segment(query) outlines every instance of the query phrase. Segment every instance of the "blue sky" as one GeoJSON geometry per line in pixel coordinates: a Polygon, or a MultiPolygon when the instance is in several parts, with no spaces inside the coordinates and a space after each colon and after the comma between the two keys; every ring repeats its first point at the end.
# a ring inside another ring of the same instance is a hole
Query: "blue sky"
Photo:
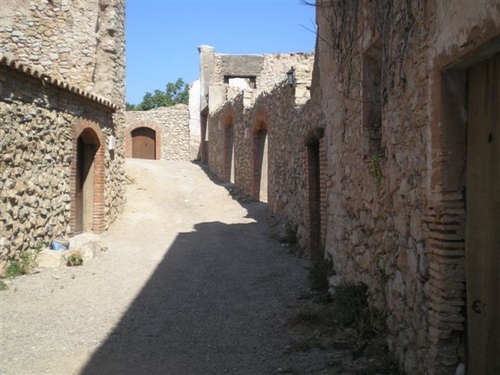
{"type": "Polygon", "coordinates": [[[213,46],[218,53],[247,54],[297,52],[313,52],[315,42],[315,15],[313,6],[304,5],[301,0],[126,0],[126,19],[127,103],[139,104],[147,91],[152,92],[156,89],[164,90],[167,83],[182,78],[185,82],[190,83],[199,77],[199,57],[197,47],[204,44],[213,46]]]}

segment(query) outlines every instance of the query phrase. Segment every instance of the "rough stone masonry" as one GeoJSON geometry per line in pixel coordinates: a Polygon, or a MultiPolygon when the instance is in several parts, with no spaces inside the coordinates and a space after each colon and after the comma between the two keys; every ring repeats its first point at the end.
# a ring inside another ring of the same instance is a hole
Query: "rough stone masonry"
{"type": "MultiPolygon", "coordinates": [[[[439,1],[358,1],[340,2],[324,0],[317,2],[318,36],[311,82],[287,86],[284,70],[279,83],[260,92],[251,88],[217,87],[217,81],[202,78],[209,96],[208,113],[201,104],[202,146],[207,154],[204,159],[221,180],[230,180],[256,199],[263,166],[259,153],[259,133],[265,130],[268,142],[267,169],[269,210],[293,233],[312,256],[326,256],[333,261],[332,289],[343,283],[363,283],[369,286],[372,306],[387,312],[388,344],[407,374],[463,374],[466,368],[470,374],[497,374],[500,368],[496,353],[500,351],[499,307],[498,210],[499,205],[498,156],[494,140],[500,123],[498,109],[500,33],[500,4],[496,1],[450,3],[439,1]],[[310,100],[304,103],[297,99],[310,87],[310,100]],[[204,123],[208,137],[203,138],[204,123]]],[[[221,75],[217,64],[210,65],[211,50],[204,46],[201,50],[200,65],[208,77],[221,75]]]]}
{"type": "Polygon", "coordinates": [[[107,228],[122,210],[124,203],[123,167],[125,146],[123,133],[125,72],[124,49],[124,0],[101,0],[85,1],[49,0],[36,1],[4,0],[0,14],[0,197],[1,205],[0,226],[0,273],[4,273],[8,259],[17,259],[21,252],[31,249],[39,243],[47,246],[54,237],[69,236],[82,231],[100,232],[107,228]]]}

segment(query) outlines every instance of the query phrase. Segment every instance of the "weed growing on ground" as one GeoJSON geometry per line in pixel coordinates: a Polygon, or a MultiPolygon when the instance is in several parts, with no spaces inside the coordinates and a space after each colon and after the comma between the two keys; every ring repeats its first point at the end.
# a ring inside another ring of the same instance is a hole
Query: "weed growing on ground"
{"type": "Polygon", "coordinates": [[[0,291],[3,291],[8,289],[8,287],[6,283],[2,280],[0,280],[0,291]]]}
{"type": "Polygon", "coordinates": [[[16,277],[25,274],[30,273],[33,269],[37,267],[36,259],[43,250],[43,244],[38,241],[34,248],[29,250],[24,251],[19,255],[19,259],[11,259],[7,268],[6,273],[7,277],[16,277]]]}
{"type": "Polygon", "coordinates": [[[397,364],[388,350],[386,341],[387,331],[385,314],[370,307],[368,301],[368,287],[364,284],[343,284],[336,287],[330,300],[325,303],[314,303],[299,307],[294,315],[288,320],[288,324],[302,330],[304,337],[296,342],[292,350],[297,351],[308,351],[313,349],[346,351],[350,352],[350,359],[343,360],[339,363],[332,363],[331,367],[337,371],[341,369],[349,368],[352,373],[361,375],[366,374],[382,374],[391,375],[400,374],[397,364]]]}
{"type": "Polygon", "coordinates": [[[329,285],[329,276],[333,275],[333,264],[331,260],[327,258],[321,257],[315,257],[312,261],[309,271],[308,279],[310,284],[311,289],[316,293],[321,294],[328,293],[329,285]]]}
{"type": "Polygon", "coordinates": [[[23,274],[21,264],[18,260],[9,260],[9,264],[6,271],[6,276],[9,277],[16,277],[22,274],[23,274]]]}
{"type": "Polygon", "coordinates": [[[71,267],[72,266],[79,266],[83,265],[83,259],[81,255],[79,254],[70,254],[66,259],[67,262],[66,265],[71,267]]]}

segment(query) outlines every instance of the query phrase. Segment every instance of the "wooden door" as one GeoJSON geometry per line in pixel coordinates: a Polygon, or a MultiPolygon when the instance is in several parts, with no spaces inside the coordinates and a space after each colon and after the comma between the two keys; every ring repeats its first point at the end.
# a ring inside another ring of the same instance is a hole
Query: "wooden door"
{"type": "Polygon", "coordinates": [[[83,232],[83,169],[84,149],[84,145],[83,141],[80,136],[77,141],[77,159],[76,163],[75,200],[75,233],[78,234],[83,232]]]}
{"type": "Polygon", "coordinates": [[[320,159],[319,144],[317,143],[308,146],[308,173],[309,201],[309,245],[308,243],[310,257],[313,259],[321,259],[324,255],[321,249],[321,192],[320,183],[321,179],[320,172],[320,159]]]}
{"type": "Polygon", "coordinates": [[[94,214],[94,203],[95,181],[95,163],[94,163],[96,151],[96,147],[92,143],[84,146],[83,167],[84,174],[83,179],[83,232],[93,232],[94,214]]]}
{"type": "Polygon", "coordinates": [[[94,161],[97,148],[93,143],[87,144],[85,143],[82,137],[79,137],[77,141],[77,160],[75,204],[75,233],[89,232],[92,231],[94,215],[94,187],[95,178],[94,161]]]}
{"type": "Polygon", "coordinates": [[[156,134],[155,130],[145,127],[134,129],[131,134],[132,138],[132,157],[135,158],[156,160],[156,134]]]}
{"type": "Polygon", "coordinates": [[[500,374],[500,54],[497,55],[471,68],[468,73],[468,109],[466,194],[466,262],[468,346],[468,375],[500,374]]]}

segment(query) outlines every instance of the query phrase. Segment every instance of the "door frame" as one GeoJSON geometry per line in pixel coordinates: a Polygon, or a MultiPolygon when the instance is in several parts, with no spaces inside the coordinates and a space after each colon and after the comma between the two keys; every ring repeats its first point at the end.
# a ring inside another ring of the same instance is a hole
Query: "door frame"
{"type": "Polygon", "coordinates": [[[253,142],[253,198],[266,203],[268,199],[268,133],[267,124],[261,122],[254,127],[253,142]]]}
{"type": "Polygon", "coordinates": [[[105,203],[104,199],[105,181],[105,157],[104,136],[99,126],[98,122],[89,117],[82,117],[77,120],[74,127],[73,136],[73,153],[70,167],[71,171],[71,179],[70,190],[71,194],[70,217],[70,235],[74,235],[86,231],[90,231],[96,233],[100,233],[105,229],[104,211],[105,203]],[[79,155],[79,141],[80,143],[80,148],[85,145],[94,147],[92,169],[93,167],[92,179],[90,179],[87,193],[91,193],[92,198],[87,198],[87,205],[90,200],[92,208],[87,211],[89,216],[85,218],[82,216],[86,199],[82,196],[77,196],[80,192],[79,183],[81,186],[81,174],[84,167],[80,164],[83,160],[83,150],[80,150],[80,158],[79,155]],[[88,223],[84,228],[83,223],[86,219],[88,223]],[[81,213],[77,211],[82,209],[81,213]]]}
{"type": "Polygon", "coordinates": [[[326,221],[326,178],[325,174],[327,161],[327,155],[325,145],[324,128],[320,127],[314,127],[307,133],[305,141],[305,157],[307,176],[307,197],[308,201],[307,208],[308,248],[309,255],[312,260],[322,259],[325,253],[326,221]]]}
{"type": "Polygon", "coordinates": [[[88,131],[84,131],[77,139],[76,187],[75,200],[75,233],[92,232],[93,228],[95,194],[95,158],[99,146],[95,144],[92,136],[87,135],[88,131]]]}
{"type": "Polygon", "coordinates": [[[425,355],[427,368],[437,373],[445,372],[459,363],[467,364],[467,313],[465,257],[466,202],[465,198],[466,186],[465,176],[467,159],[467,70],[478,63],[491,57],[500,51],[500,35],[475,49],[459,56],[440,56],[435,69],[430,73],[434,84],[431,91],[431,119],[428,131],[428,146],[427,162],[429,169],[427,184],[427,201],[426,224],[427,224],[426,255],[432,270],[429,275],[429,290],[430,306],[427,317],[427,335],[430,346],[425,355]],[[452,358],[456,358],[456,362],[453,366],[452,358]]]}
{"type": "Polygon", "coordinates": [[[131,157],[134,158],[138,158],[152,160],[156,160],[156,141],[157,137],[156,135],[156,131],[150,127],[137,127],[130,132],[131,137],[132,149],[132,153],[131,157]],[[152,150],[147,149],[148,153],[152,151],[153,156],[152,158],[148,157],[139,157],[135,154],[136,148],[136,142],[139,140],[136,140],[137,134],[134,134],[142,130],[146,130],[146,132],[150,132],[150,134],[144,136],[152,140],[154,143],[152,150]]]}
{"type": "Polygon", "coordinates": [[[157,124],[153,122],[147,121],[136,121],[134,120],[126,126],[125,135],[125,158],[132,158],[132,131],[138,128],[144,127],[149,128],[155,131],[155,160],[160,160],[162,153],[162,147],[161,143],[162,135],[161,127],[157,124]]]}

